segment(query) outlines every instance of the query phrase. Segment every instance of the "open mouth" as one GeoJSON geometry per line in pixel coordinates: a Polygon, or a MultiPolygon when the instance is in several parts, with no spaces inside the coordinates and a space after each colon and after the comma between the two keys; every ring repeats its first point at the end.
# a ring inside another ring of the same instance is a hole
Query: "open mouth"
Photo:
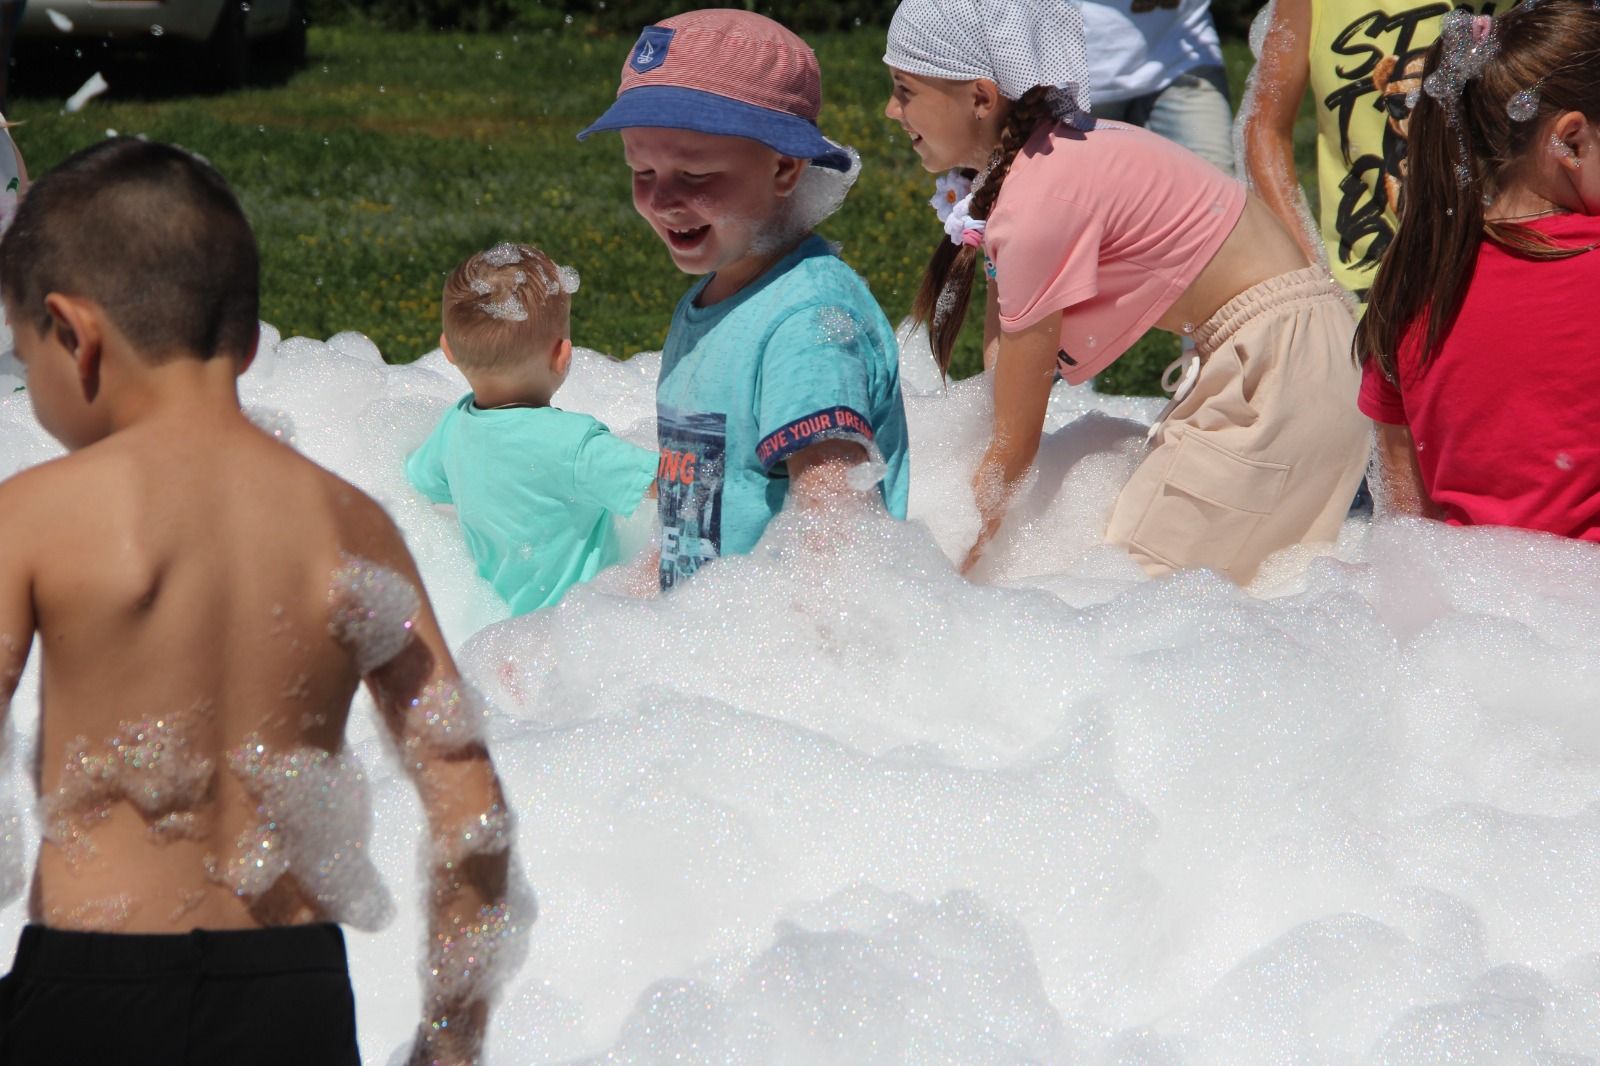
{"type": "Polygon", "coordinates": [[[691,229],[675,229],[669,228],[667,232],[669,241],[673,248],[679,250],[689,250],[698,246],[703,240],[709,231],[709,224],[691,229]]]}

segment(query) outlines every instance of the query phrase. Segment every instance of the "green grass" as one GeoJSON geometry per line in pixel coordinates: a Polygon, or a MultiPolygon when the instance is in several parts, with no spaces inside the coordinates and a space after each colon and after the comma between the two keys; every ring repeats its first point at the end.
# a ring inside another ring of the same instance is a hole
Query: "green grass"
{"type": "MultiPolygon", "coordinates": [[[[581,271],[583,286],[572,307],[575,341],[622,357],[661,346],[673,305],[689,283],[633,211],[618,137],[602,134],[580,145],[574,135],[608,105],[630,40],[571,32],[483,36],[314,28],[310,63],[283,84],[219,96],[116,97],[115,90],[76,115],[62,115],[59,95],[15,99],[11,117],[27,124],[14,133],[34,174],[105,135],[107,129],[181,144],[209,158],[234,185],[256,230],[263,257],[263,317],[287,333],[323,337],[351,328],[369,335],[392,361],[409,361],[436,346],[442,278],[461,257],[504,239],[528,240],[581,271]]],[[[843,244],[843,257],[866,277],[892,321],[907,313],[927,255],[941,234],[930,208],[931,180],[882,111],[888,82],[881,60],[881,30],[813,37],[824,74],[824,131],[862,152],[865,173],[843,208],[820,231],[843,244]]],[[[1175,338],[1153,335],[1102,377],[1100,388],[1144,392],[1176,350],[1175,338]]],[[[974,313],[957,354],[957,377],[978,367],[978,319],[974,313]]],[[[1237,80],[1248,67],[1248,53],[1233,47],[1229,60],[1237,80]]],[[[27,92],[25,67],[12,84],[27,92]]]]}

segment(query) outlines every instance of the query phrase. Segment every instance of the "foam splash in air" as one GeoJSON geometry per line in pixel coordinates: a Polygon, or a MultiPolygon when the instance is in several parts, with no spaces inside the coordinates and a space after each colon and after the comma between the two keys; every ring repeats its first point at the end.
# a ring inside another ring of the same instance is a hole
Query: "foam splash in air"
{"type": "Polygon", "coordinates": [[[109,84],[101,73],[97,71],[86,80],[65,102],[63,106],[63,113],[72,114],[81,111],[87,104],[91,100],[109,89],[109,84]]]}
{"type": "MultiPolygon", "coordinates": [[[[475,569],[455,523],[409,489],[401,464],[467,384],[439,353],[393,367],[360,335],[281,341],[267,328],[257,364],[239,381],[244,403],[292,418],[295,446],[376,496],[403,529],[461,666],[497,708],[483,724],[516,822],[507,830],[490,811],[472,832],[509,836],[541,903],[522,967],[497,999],[488,1061],[496,1066],[557,1062],[1050,1062],[1194,1064],[1600,1061],[1600,659],[1600,549],[1545,536],[1353,518],[1336,547],[1285,552],[1248,592],[1203,571],[1152,581],[1098,535],[1161,402],[1056,388],[1037,465],[974,584],[953,573],[979,526],[969,487],[993,414],[983,380],[943,384],[910,334],[903,364],[914,473],[908,523],[870,513],[784,514],[752,556],[718,561],[662,601],[623,596],[620,570],[573,591],[558,608],[512,621],[475,569]]],[[[354,715],[348,753],[365,767],[376,817],[365,855],[396,895],[399,920],[381,933],[350,935],[362,1047],[371,1066],[408,1048],[422,1004],[395,980],[426,962],[418,853],[430,845],[410,782],[370,714],[354,715]]],[[[580,349],[561,399],[638,443],[654,442],[655,355],[619,363],[580,349]]],[[[0,392],[0,474],[58,453],[34,425],[25,393],[0,392]]],[[[25,736],[37,717],[35,660],[12,709],[25,736]]],[[[649,550],[650,508],[621,529],[630,552],[649,550]]],[[[0,913],[0,946],[25,920],[16,902],[0,913]]]]}

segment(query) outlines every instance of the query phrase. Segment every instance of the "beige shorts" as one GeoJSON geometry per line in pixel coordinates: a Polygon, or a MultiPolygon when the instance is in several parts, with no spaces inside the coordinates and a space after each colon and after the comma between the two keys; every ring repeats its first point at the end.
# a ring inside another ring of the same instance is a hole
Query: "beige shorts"
{"type": "Polygon", "coordinates": [[[1124,547],[1153,575],[1188,567],[1210,567],[1246,584],[1269,554],[1295,544],[1334,541],[1364,472],[1370,447],[1370,423],[1356,408],[1361,372],[1350,354],[1354,321],[1340,289],[1315,266],[1267,280],[1236,296],[1195,332],[1198,376],[1152,432],[1151,449],[1116,499],[1105,540],[1124,547]]]}

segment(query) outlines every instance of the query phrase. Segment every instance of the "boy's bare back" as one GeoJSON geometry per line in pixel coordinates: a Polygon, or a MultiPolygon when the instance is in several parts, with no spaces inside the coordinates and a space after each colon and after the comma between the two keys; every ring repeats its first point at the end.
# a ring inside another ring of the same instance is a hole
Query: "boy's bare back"
{"type": "MultiPolygon", "coordinates": [[[[354,650],[331,635],[336,572],[388,567],[417,583],[401,539],[373,501],[251,426],[239,412],[221,409],[143,424],[20,476],[0,490],[0,531],[8,593],[26,582],[27,600],[8,594],[0,632],[9,636],[14,667],[30,621],[13,615],[19,602],[33,610],[43,659],[37,777],[46,831],[30,905],[31,918],[52,927],[141,932],[294,924],[331,917],[291,876],[261,894],[247,893],[274,843],[264,833],[258,779],[270,774],[250,750],[338,752],[358,675],[354,650]]],[[[417,634],[438,647],[433,619],[417,616],[417,634]]]]}
{"type": "MultiPolygon", "coordinates": [[[[532,910],[512,895],[511,817],[484,740],[482,702],[458,677],[399,532],[371,499],[252,426],[239,408],[236,383],[258,344],[259,258],[244,212],[218,173],[185,151],[135,139],[108,139],[69,158],[35,185],[0,245],[0,286],[36,418],[70,453],[0,485],[0,712],[8,708],[36,633],[42,661],[37,776],[43,834],[18,964],[34,981],[57,979],[37,966],[39,943],[72,954],[92,943],[87,970],[99,998],[85,1009],[139,1013],[122,994],[125,959],[138,987],[157,950],[192,965],[189,930],[240,930],[237,965],[276,981],[289,1011],[316,1007],[283,959],[331,970],[348,990],[343,942],[337,935],[287,936],[284,927],[334,922],[375,930],[391,917],[393,905],[364,849],[370,811],[361,769],[342,749],[351,696],[364,680],[426,813],[428,943],[415,1062],[475,1063],[500,971],[513,964],[532,910]]],[[[274,1031],[262,1000],[219,985],[214,1013],[184,1007],[197,1032],[218,1037],[230,1054],[303,1059],[291,1038],[240,1038],[243,1014],[274,1031]]],[[[355,1054],[353,1014],[335,1009],[330,1033],[311,1034],[326,1062],[347,1062],[355,1054]]],[[[19,1038],[14,1015],[8,1037],[50,1043],[60,1021],[36,1011],[19,1038]]]]}
{"type": "MultiPolygon", "coordinates": [[[[290,876],[254,899],[242,893],[263,870],[259,779],[270,774],[250,750],[338,752],[358,674],[354,648],[334,638],[330,625],[348,593],[334,594],[336,574],[370,580],[380,566],[418,580],[393,524],[368,497],[253,427],[238,410],[192,411],[121,432],[0,486],[0,543],[5,543],[3,634],[27,633],[18,605],[33,612],[43,654],[38,779],[46,830],[30,907],[33,920],[60,928],[158,932],[287,924],[327,919],[327,910],[290,876]]],[[[441,647],[435,624],[423,609],[412,627],[423,646],[441,647]]],[[[351,811],[348,842],[359,844],[360,813],[351,811]]],[[[349,893],[374,890],[352,872],[349,893]]],[[[379,905],[353,897],[342,902],[359,910],[379,905]]]]}

